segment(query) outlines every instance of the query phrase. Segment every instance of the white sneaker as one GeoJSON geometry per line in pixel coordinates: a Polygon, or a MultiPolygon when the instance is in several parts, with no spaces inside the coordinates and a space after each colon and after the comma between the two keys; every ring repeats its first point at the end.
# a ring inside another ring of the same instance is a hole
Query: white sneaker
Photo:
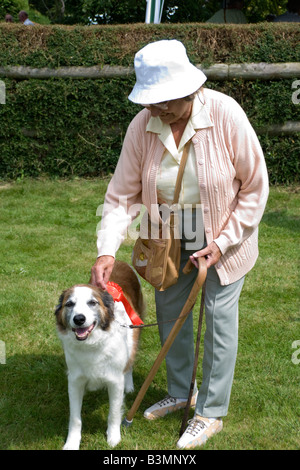
{"type": "MultiPolygon", "coordinates": [[[[174,398],[169,395],[167,395],[164,399],[158,402],[144,411],[144,416],[146,419],[153,420],[162,417],[179,409],[184,409],[187,403],[187,399],[174,398]]],[[[197,400],[197,396],[198,392],[193,395],[191,402],[191,407],[195,406],[197,400]]]]}
{"type": "Polygon", "coordinates": [[[188,421],[188,425],[186,431],[182,435],[177,443],[177,447],[181,449],[190,449],[195,447],[204,445],[208,439],[222,430],[223,426],[222,419],[218,418],[204,418],[200,416],[196,415],[194,418],[188,421]]]}

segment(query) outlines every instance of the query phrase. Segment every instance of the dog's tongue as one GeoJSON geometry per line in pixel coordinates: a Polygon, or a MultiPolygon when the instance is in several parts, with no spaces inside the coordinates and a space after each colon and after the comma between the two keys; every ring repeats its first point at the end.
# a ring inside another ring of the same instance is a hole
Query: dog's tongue
{"type": "Polygon", "coordinates": [[[77,328],[72,330],[75,332],[76,338],[80,340],[84,340],[88,337],[90,333],[93,329],[94,328],[94,324],[91,325],[91,326],[84,328],[77,328]]]}
{"type": "Polygon", "coordinates": [[[76,328],[76,332],[77,336],[84,336],[87,332],[90,329],[88,328],[76,328]]]}

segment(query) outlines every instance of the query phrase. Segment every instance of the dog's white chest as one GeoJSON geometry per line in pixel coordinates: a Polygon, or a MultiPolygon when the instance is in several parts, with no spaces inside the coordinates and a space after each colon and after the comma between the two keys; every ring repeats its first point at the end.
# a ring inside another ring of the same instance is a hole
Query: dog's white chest
{"type": "Polygon", "coordinates": [[[117,349],[112,349],[109,351],[95,351],[81,354],[80,357],[76,356],[76,358],[71,354],[66,354],[66,360],[68,367],[68,373],[73,376],[82,378],[86,383],[86,388],[89,390],[96,390],[104,386],[111,381],[120,380],[126,364],[124,357],[125,349],[121,347],[117,349]]]}

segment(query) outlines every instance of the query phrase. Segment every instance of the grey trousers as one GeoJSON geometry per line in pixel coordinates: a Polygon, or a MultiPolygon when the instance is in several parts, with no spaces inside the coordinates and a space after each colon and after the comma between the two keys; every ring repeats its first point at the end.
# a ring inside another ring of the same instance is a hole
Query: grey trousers
{"type": "MultiPolygon", "coordinates": [[[[200,415],[208,418],[226,416],[228,409],[236,359],[238,339],[238,303],[243,284],[244,278],[232,284],[225,286],[221,286],[215,268],[211,266],[208,270],[206,281],[205,300],[205,314],[206,328],[204,340],[204,355],[202,363],[203,374],[195,411],[200,415]]],[[[193,317],[191,312],[174,341],[166,357],[168,391],[169,395],[178,398],[187,398],[189,393],[194,361],[193,317]]],[[[197,269],[195,269],[188,275],[181,274],[177,283],[163,292],[156,291],[155,296],[158,322],[177,318],[181,311],[197,275],[197,269]]],[[[160,343],[164,343],[175,322],[159,324],[160,343]]],[[[181,270],[193,252],[182,249],[181,270]]]]}

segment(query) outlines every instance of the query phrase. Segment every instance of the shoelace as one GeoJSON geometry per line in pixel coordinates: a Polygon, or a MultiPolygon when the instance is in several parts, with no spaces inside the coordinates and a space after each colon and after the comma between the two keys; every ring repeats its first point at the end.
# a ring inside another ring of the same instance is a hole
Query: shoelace
{"type": "Polygon", "coordinates": [[[172,397],[168,395],[168,396],[165,397],[165,398],[158,402],[159,406],[162,406],[170,404],[168,403],[176,404],[176,398],[172,397]]]}
{"type": "Polygon", "coordinates": [[[197,434],[199,432],[207,427],[206,423],[203,421],[195,418],[188,420],[188,426],[186,430],[186,433],[190,433],[194,438],[197,434]]]}

